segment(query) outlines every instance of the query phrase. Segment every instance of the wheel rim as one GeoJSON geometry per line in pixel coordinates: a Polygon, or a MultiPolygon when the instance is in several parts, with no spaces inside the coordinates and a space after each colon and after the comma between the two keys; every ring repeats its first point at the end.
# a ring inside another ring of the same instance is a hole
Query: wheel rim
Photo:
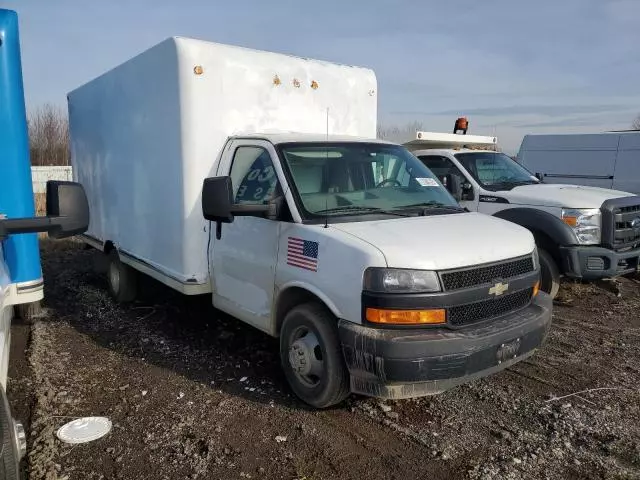
{"type": "Polygon", "coordinates": [[[319,384],[324,374],[324,360],[320,343],[315,333],[305,327],[300,327],[292,333],[292,342],[289,348],[289,362],[292,369],[298,380],[307,387],[313,387],[319,384]]]}
{"type": "Polygon", "coordinates": [[[14,429],[14,442],[16,451],[19,456],[18,460],[21,460],[25,455],[27,450],[27,446],[26,435],[22,423],[12,420],[14,429]]]}
{"type": "Polygon", "coordinates": [[[113,261],[109,267],[109,279],[113,292],[117,293],[119,291],[120,275],[119,270],[113,261]]]}

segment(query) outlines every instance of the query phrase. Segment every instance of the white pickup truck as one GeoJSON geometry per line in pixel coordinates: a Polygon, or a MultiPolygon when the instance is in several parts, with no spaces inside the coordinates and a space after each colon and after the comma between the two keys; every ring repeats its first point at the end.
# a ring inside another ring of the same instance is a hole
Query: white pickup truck
{"type": "Polygon", "coordinates": [[[416,132],[416,136],[405,144],[446,186],[461,205],[471,210],[508,220],[529,229],[535,237],[541,264],[541,289],[555,297],[558,291],[561,275],[589,280],[618,276],[635,272],[639,268],[640,248],[640,197],[626,192],[588,186],[545,183],[505,154],[495,151],[496,137],[428,132],[416,132]]]}
{"type": "Polygon", "coordinates": [[[92,215],[85,241],[109,256],[108,288],[119,302],[135,299],[137,274],[144,273],[185,294],[211,294],[214,306],[279,339],[282,366],[295,395],[318,409],[341,402],[350,391],[391,399],[438,393],[455,385],[499,371],[532,354],[541,345],[551,324],[550,296],[538,292],[539,266],[533,235],[513,223],[463,210],[428,169],[403,147],[372,139],[376,133],[376,79],[371,70],[175,37],[141,54],[69,94],[73,173],[87,191],[92,215]]]}

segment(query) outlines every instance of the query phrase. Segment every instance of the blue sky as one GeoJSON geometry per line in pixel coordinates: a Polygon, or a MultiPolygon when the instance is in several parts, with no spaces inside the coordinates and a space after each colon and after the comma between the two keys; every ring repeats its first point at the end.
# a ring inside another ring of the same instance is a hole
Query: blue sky
{"type": "Polygon", "coordinates": [[[505,151],[516,151],[524,133],[589,132],[627,128],[640,109],[640,0],[463,0],[415,1],[411,0],[227,1],[112,0],[100,2],[57,0],[3,1],[0,6],[19,11],[25,84],[28,108],[47,102],[64,105],[67,92],[139,52],[174,34],[374,68],[378,78],[380,123],[401,126],[414,121],[422,122],[424,130],[449,131],[457,115],[468,115],[472,134],[497,134],[505,151]]]}

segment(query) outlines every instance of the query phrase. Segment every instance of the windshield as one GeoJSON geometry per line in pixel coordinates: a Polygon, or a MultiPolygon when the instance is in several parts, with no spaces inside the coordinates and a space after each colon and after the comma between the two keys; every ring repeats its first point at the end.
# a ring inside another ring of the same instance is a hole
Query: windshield
{"type": "Polygon", "coordinates": [[[496,152],[467,152],[454,154],[465,169],[483,186],[490,190],[512,188],[519,185],[530,184],[536,184],[540,181],[527,170],[505,154],[496,152]]]}
{"type": "Polygon", "coordinates": [[[426,209],[431,207],[458,210],[458,204],[444,188],[430,170],[404,148],[396,145],[373,143],[352,142],[348,143],[294,143],[280,145],[279,151],[290,172],[303,215],[310,218],[343,215],[359,215],[369,213],[398,213],[404,210],[420,208],[426,209]]]}

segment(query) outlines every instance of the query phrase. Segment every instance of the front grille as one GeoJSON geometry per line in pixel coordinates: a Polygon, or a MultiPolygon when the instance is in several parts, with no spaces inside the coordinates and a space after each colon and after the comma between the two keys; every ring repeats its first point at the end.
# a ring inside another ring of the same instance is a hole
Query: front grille
{"type": "Polygon", "coordinates": [[[529,256],[514,260],[482,267],[469,269],[445,272],[441,273],[441,278],[444,289],[448,291],[471,287],[488,283],[496,280],[514,277],[528,273],[534,270],[533,259],[529,256]]]}
{"type": "Polygon", "coordinates": [[[616,251],[622,251],[631,249],[640,245],[640,229],[636,227],[640,219],[640,196],[630,196],[619,198],[611,199],[604,202],[601,208],[602,216],[602,246],[613,249],[616,251]],[[635,222],[636,228],[633,227],[635,222]]]}
{"type": "Polygon", "coordinates": [[[526,307],[530,304],[532,293],[532,289],[526,289],[517,292],[492,299],[469,304],[456,306],[448,309],[448,322],[454,326],[460,326],[469,325],[486,319],[500,316],[526,307]]]}
{"type": "Polygon", "coordinates": [[[632,223],[635,220],[640,218],[640,205],[633,205],[631,206],[619,207],[614,213],[614,221],[615,225],[614,230],[614,249],[618,250],[626,247],[630,247],[634,246],[640,242],[640,229],[636,228],[634,230],[632,223]]]}

